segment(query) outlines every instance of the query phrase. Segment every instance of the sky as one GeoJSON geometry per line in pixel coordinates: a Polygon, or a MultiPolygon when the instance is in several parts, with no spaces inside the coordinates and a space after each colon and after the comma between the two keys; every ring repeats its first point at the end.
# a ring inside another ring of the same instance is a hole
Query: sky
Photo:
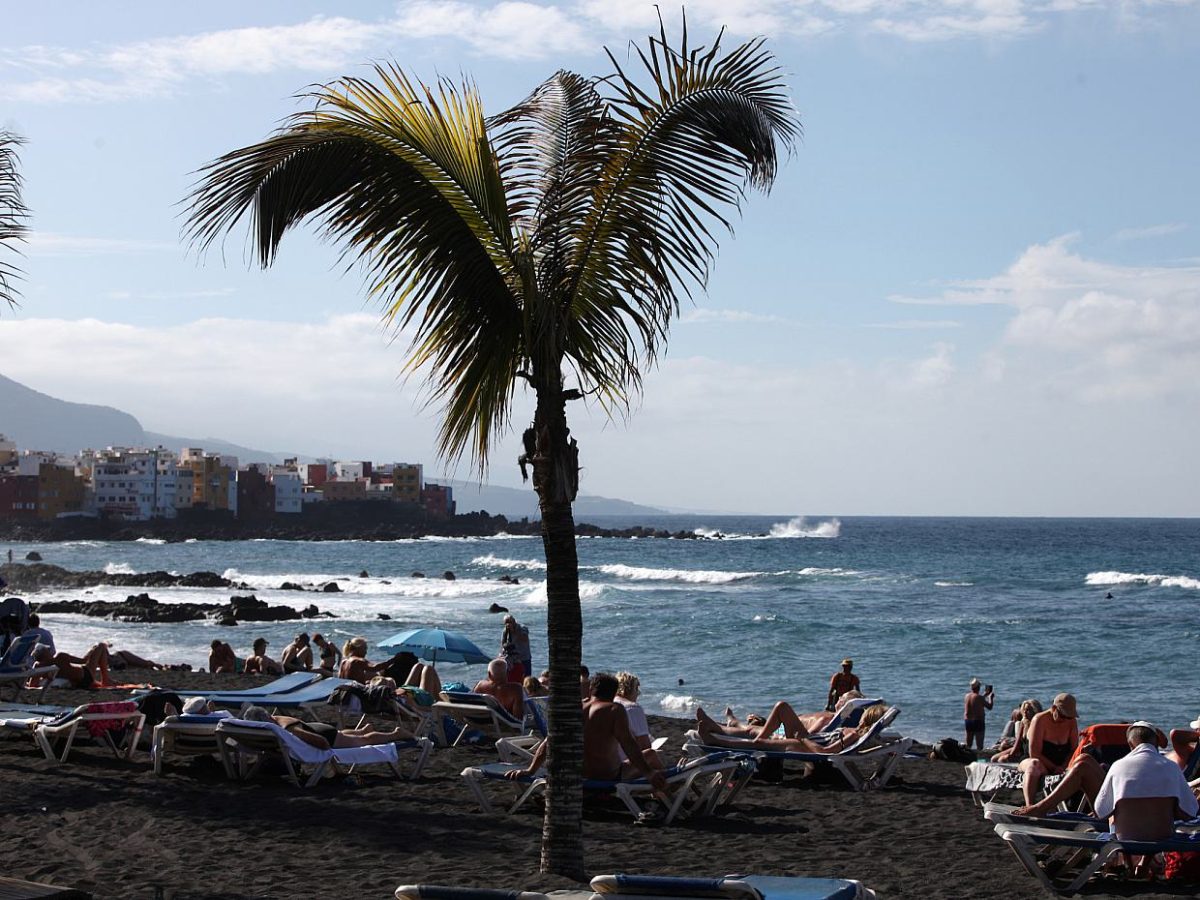
{"type": "MultiPolygon", "coordinates": [[[[727,46],[762,34],[779,60],[805,133],[769,195],[751,195],[731,236],[724,236],[708,287],[673,325],[669,344],[628,416],[609,421],[601,409],[573,403],[568,414],[581,451],[581,491],[675,509],[794,515],[1200,516],[1196,447],[1200,445],[1200,102],[1200,2],[1189,0],[700,0],[686,5],[692,41],[711,40],[724,25],[727,46]]],[[[654,6],[641,0],[418,0],[394,3],[216,2],[21,4],[8,11],[0,41],[0,127],[22,135],[21,164],[33,232],[24,252],[21,308],[0,311],[0,373],[65,400],[112,405],[135,415],[148,430],[310,455],[425,462],[427,477],[444,471],[434,449],[438,415],[418,377],[401,378],[405,345],[390,339],[354,271],[308,226],[288,234],[272,269],[251,266],[242,230],[202,257],[181,241],[183,201],[205,162],[267,137],[285,116],[307,107],[303,90],[391,59],[423,80],[473,78],[491,112],[506,109],[560,67],[599,76],[656,27],[654,6]]],[[[533,407],[520,397],[512,435],[496,449],[486,480],[517,486],[518,437],[533,407]]],[[[680,8],[663,5],[668,26],[677,32],[680,8]]],[[[474,477],[464,462],[448,474],[474,477]]]]}

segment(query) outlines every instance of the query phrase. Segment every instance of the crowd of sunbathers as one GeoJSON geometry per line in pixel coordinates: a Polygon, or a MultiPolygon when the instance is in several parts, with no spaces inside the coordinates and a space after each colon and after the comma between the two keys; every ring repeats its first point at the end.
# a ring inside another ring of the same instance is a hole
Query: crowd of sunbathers
{"type": "Polygon", "coordinates": [[[39,666],[57,666],[57,676],[73,688],[110,687],[114,684],[110,672],[129,669],[166,670],[190,670],[191,666],[186,664],[176,665],[163,664],[140,656],[131,651],[113,649],[110,642],[100,642],[92,646],[81,657],[57,650],[51,631],[41,626],[39,615],[31,612],[28,616],[28,626],[22,636],[31,634],[36,636],[37,641],[31,653],[32,660],[39,666]]]}

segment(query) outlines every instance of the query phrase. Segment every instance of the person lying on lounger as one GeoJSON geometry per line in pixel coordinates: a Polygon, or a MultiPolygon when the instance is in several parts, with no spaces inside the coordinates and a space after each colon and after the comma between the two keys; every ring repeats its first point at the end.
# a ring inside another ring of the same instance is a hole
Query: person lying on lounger
{"type": "MultiPolygon", "coordinates": [[[[841,695],[832,711],[823,710],[818,712],[797,714],[808,733],[815,733],[822,730],[840,713],[845,706],[853,700],[863,699],[864,695],[856,690],[851,690],[841,695]]],[[[758,731],[765,723],[767,717],[752,713],[747,715],[744,725],[733,712],[732,707],[725,708],[725,724],[729,730],[725,733],[732,735],[740,732],[735,729],[743,729],[740,733],[748,737],[756,736],[758,731]]]]}
{"type": "MultiPolygon", "coordinates": [[[[591,680],[591,700],[584,705],[583,752],[583,774],[586,779],[609,781],[627,781],[645,777],[663,799],[669,799],[666,790],[666,780],[662,770],[652,768],[643,757],[630,729],[626,709],[614,701],[619,687],[616,677],[608,673],[597,673],[591,680]]],[[[537,748],[531,761],[525,768],[512,770],[505,775],[513,779],[533,775],[543,766],[549,743],[544,740],[537,748]]]]}
{"type": "Polygon", "coordinates": [[[242,715],[243,720],[275,723],[305,743],[322,750],[357,747],[391,743],[412,739],[415,735],[400,726],[387,731],[379,731],[372,725],[366,725],[359,728],[340,731],[333,725],[319,722],[308,722],[289,716],[273,716],[262,706],[250,706],[242,715]]]}
{"type": "Polygon", "coordinates": [[[65,652],[54,654],[44,644],[35,648],[34,659],[38,666],[53,665],[58,667],[58,677],[65,679],[72,688],[90,688],[94,685],[105,686],[110,684],[109,669],[110,656],[108,646],[104,641],[92,646],[82,658],[73,656],[65,652]]]}
{"type": "Polygon", "coordinates": [[[812,740],[812,733],[788,703],[782,701],[777,703],[762,726],[725,726],[715,721],[701,708],[697,708],[697,728],[703,742],[720,745],[722,737],[739,737],[738,747],[829,754],[839,752],[859,739],[888,710],[884,703],[875,704],[863,710],[858,728],[843,728],[831,733],[827,741],[812,740]],[[784,733],[782,737],[775,736],[776,731],[782,726],[784,733]]]}

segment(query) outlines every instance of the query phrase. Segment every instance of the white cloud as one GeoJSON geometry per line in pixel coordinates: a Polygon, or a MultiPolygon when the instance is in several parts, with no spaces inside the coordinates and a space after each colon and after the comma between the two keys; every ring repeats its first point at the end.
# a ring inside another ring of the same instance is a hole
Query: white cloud
{"type": "Polygon", "coordinates": [[[181,245],[175,242],[71,235],[40,231],[30,233],[27,246],[28,255],[47,257],[122,255],[171,251],[181,251],[181,245]]]}
{"type": "Polygon", "coordinates": [[[684,312],[680,317],[680,322],[684,324],[707,324],[711,323],[728,324],[792,324],[789,320],[778,316],[751,312],[743,310],[721,309],[714,309],[701,307],[684,312]]]}
{"type": "MultiPolygon", "coordinates": [[[[573,53],[598,53],[603,44],[620,53],[628,40],[639,39],[657,28],[656,0],[590,0],[470,2],[466,0],[403,0],[391,17],[379,20],[318,16],[296,23],[169,36],[100,48],[35,45],[2,48],[7,69],[27,74],[25,79],[0,83],[0,92],[10,101],[38,103],[122,101],[173,95],[190,82],[290,70],[320,78],[337,73],[368,59],[394,53],[397,43],[431,40],[457,40],[479,55],[500,59],[557,59],[573,53]]],[[[1190,4],[1121,0],[832,0],[691,0],[686,6],[690,24],[708,40],[713,29],[724,27],[735,37],[811,38],[834,32],[876,33],[915,43],[1019,37],[1042,30],[1057,19],[1108,9],[1121,27],[1168,19],[1173,9],[1190,4]]],[[[677,30],[678,8],[662,7],[669,28],[677,30]]]]}
{"type": "Polygon", "coordinates": [[[1166,223],[1140,228],[1127,228],[1117,231],[1113,236],[1114,241],[1129,241],[1155,238],[1183,232],[1188,226],[1184,223],[1166,223]]]}
{"type": "Polygon", "coordinates": [[[876,329],[895,330],[935,330],[950,329],[962,327],[962,322],[953,320],[901,320],[892,322],[872,323],[867,324],[863,327],[876,329]]]}

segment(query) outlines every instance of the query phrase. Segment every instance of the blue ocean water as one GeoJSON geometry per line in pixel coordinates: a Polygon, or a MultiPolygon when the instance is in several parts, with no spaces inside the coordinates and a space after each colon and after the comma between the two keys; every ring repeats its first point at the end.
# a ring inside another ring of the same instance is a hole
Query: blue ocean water
{"type": "MultiPolygon", "coordinates": [[[[962,696],[972,675],[995,685],[997,704],[989,723],[994,736],[1017,701],[1067,690],[1076,693],[1084,722],[1145,718],[1172,728],[1200,715],[1191,660],[1200,634],[1200,520],[691,517],[674,516],[633,522],[599,521],[602,525],[642,524],[709,535],[707,540],[583,538],[579,543],[581,594],[585,621],[584,660],[593,670],[626,668],[639,674],[648,710],[689,716],[696,707],[764,712],[778,698],[809,711],[823,708],[828,679],[844,655],[852,657],[864,690],[902,708],[901,729],[924,740],[960,732],[962,696]]],[[[215,571],[249,583],[261,599],[297,606],[313,602],[339,617],[311,624],[340,642],[360,633],[374,643],[402,629],[430,624],[463,630],[488,652],[497,649],[502,623],[487,607],[498,602],[530,626],[536,668],[546,665],[544,562],[539,538],[501,536],[487,539],[432,539],[391,542],[85,542],[10,545],[17,559],[35,549],[48,561],[73,569],[215,571]],[[324,583],[336,577],[343,593],[314,595],[277,590],[281,581],[324,583]],[[517,586],[497,581],[504,574],[520,579],[517,586]]],[[[204,665],[209,641],[218,634],[246,654],[254,637],[265,635],[275,656],[298,628],[285,624],[224,629],[208,622],[146,626],[52,614],[45,619],[61,646],[77,652],[100,638],[163,661],[204,665]]],[[[158,600],[225,601],[229,590],[172,589],[151,591],[158,600]]],[[[444,678],[474,679],[480,668],[440,666],[444,678]]],[[[89,597],[121,600],[131,589],[95,588],[89,597]]],[[[56,591],[42,596],[78,598],[84,593],[56,591]]]]}

